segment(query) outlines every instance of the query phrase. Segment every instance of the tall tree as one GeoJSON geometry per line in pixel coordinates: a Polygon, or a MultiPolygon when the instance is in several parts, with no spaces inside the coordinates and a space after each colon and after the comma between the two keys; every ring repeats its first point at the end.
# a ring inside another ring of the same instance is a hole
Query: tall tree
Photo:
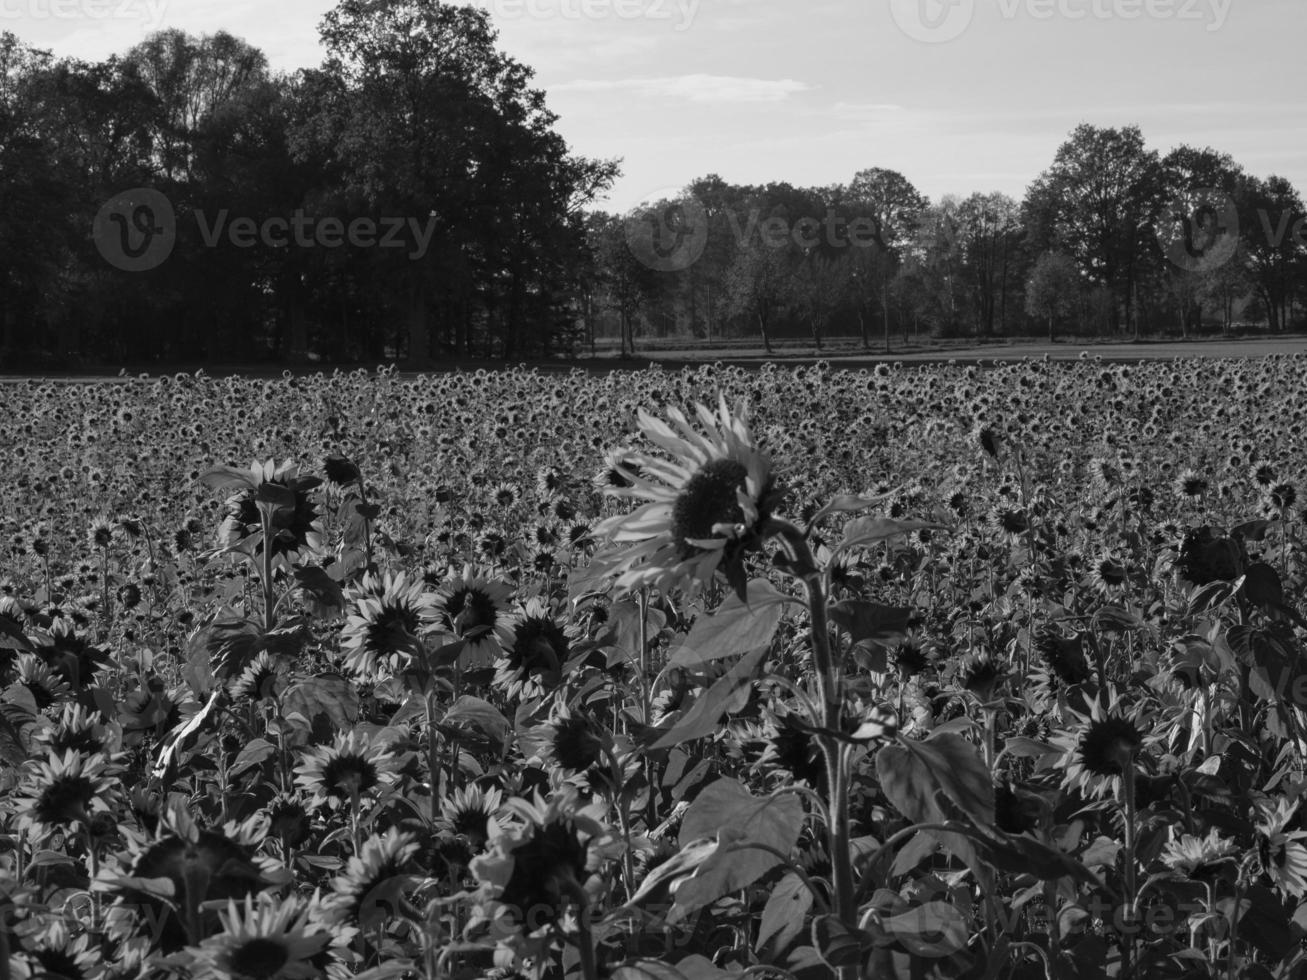
{"type": "Polygon", "coordinates": [[[1137,337],[1139,324],[1135,316],[1135,288],[1148,263],[1159,261],[1153,230],[1164,202],[1165,192],[1161,162],[1156,153],[1147,149],[1138,126],[1115,129],[1082,124],[1059,149],[1052,167],[1036,180],[1027,195],[1024,220],[1034,232],[1033,243],[1038,248],[1057,248],[1071,254],[1085,273],[1108,287],[1116,298],[1112,319],[1114,329],[1133,324],[1137,337]]]}

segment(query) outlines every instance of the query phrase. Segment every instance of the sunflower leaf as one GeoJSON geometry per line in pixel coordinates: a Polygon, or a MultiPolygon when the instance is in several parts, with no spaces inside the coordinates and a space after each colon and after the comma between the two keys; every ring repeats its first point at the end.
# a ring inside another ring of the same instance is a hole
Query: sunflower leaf
{"type": "Polygon", "coordinates": [[[668,666],[695,666],[769,645],[780,623],[782,612],[781,605],[790,600],[763,578],[749,582],[745,599],[731,594],[714,613],[698,619],[681,645],[673,651],[668,666]]]}

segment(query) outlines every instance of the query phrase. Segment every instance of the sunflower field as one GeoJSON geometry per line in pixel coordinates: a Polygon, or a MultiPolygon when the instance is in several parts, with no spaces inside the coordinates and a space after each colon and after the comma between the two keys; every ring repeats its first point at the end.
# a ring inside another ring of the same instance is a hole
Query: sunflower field
{"type": "Polygon", "coordinates": [[[1307,683],[1303,506],[1306,357],[1108,364],[1092,359],[843,371],[830,366],[597,373],[519,370],[404,377],[389,369],[268,379],[151,375],[100,383],[11,382],[0,391],[0,979],[275,978],[646,980],[922,978],[1293,978],[1307,976],[1307,683]]]}

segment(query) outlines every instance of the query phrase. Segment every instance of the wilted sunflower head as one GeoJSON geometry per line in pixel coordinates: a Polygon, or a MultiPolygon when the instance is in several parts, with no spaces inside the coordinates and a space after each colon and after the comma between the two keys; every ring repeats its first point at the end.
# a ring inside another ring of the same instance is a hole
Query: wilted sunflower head
{"type": "Polygon", "coordinates": [[[612,517],[598,524],[596,535],[619,546],[610,569],[622,591],[651,586],[665,591],[678,587],[692,593],[709,583],[719,569],[736,592],[742,594],[746,583],[744,556],[762,545],[762,528],[781,500],[768,457],[754,446],[743,403],[732,413],[721,396],[716,416],[702,404],[696,407],[701,431],[694,429],[677,408],[667,410],[671,426],[640,409],[639,416],[641,431],[671,458],[636,453],[634,461],[640,469],[618,467],[630,486],[607,488],[609,496],[644,502],[631,513],[612,517]]]}

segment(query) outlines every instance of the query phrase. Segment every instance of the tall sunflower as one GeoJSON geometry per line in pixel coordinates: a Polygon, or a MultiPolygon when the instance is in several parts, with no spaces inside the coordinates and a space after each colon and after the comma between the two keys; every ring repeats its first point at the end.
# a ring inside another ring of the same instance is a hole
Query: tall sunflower
{"type": "Polygon", "coordinates": [[[761,545],[760,528],[780,501],[769,458],[756,448],[747,424],[747,406],[740,404],[733,414],[721,396],[716,416],[702,404],[695,407],[702,431],[696,431],[677,408],[666,411],[671,426],[640,409],[638,422],[644,435],[671,458],[638,453],[614,465],[630,485],[606,487],[609,496],[644,501],[631,513],[612,517],[597,525],[596,536],[624,546],[615,556],[609,573],[617,575],[618,589],[631,590],[648,585],[665,591],[678,587],[693,593],[712,580],[719,568],[738,593],[745,585],[744,556],[761,545]]]}

